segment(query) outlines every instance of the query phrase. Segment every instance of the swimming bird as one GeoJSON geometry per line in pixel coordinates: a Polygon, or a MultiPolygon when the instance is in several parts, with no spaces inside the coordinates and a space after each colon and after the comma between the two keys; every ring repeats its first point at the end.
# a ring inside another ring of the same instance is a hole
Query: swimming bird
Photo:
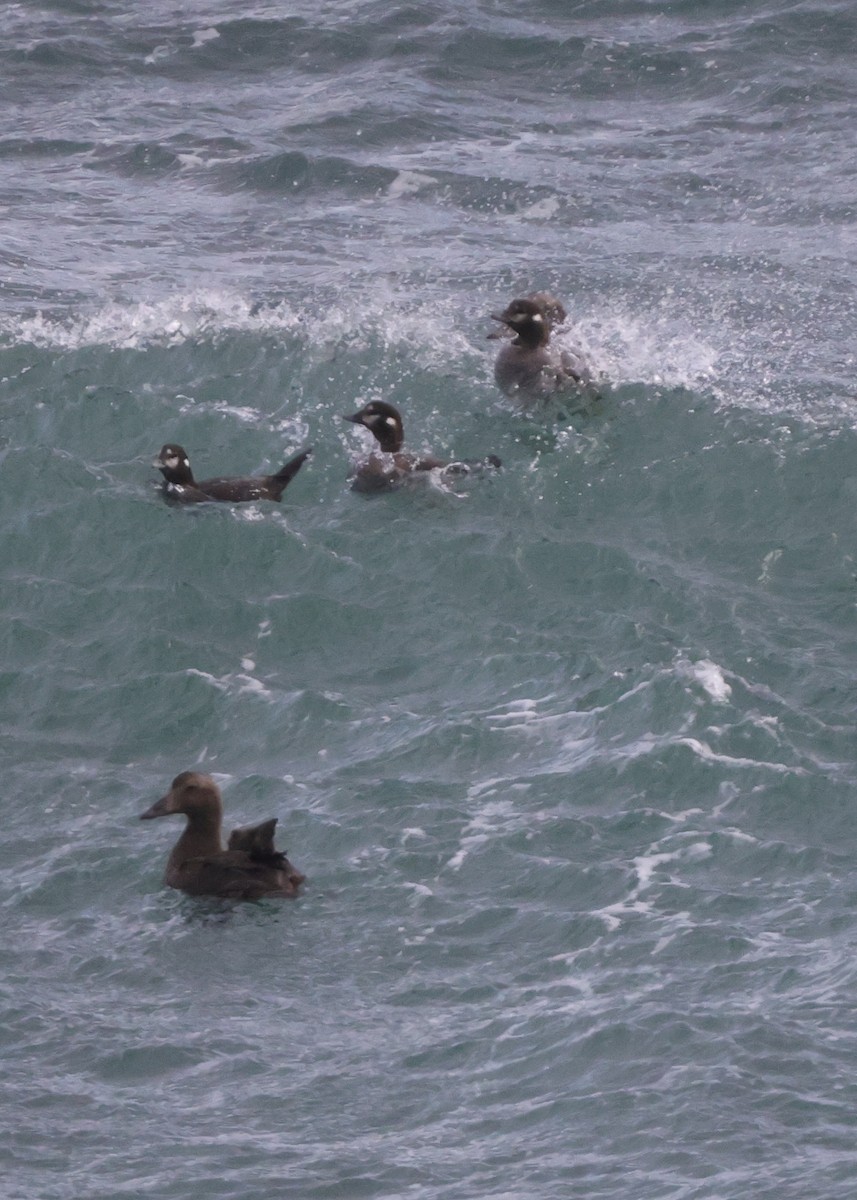
{"type": "Polygon", "coordinates": [[[359,465],[353,477],[352,488],[357,491],[371,492],[395,488],[417,473],[441,470],[454,474],[468,474],[473,470],[487,467],[500,468],[501,460],[492,454],[481,460],[465,460],[450,462],[431,455],[416,455],[402,451],[404,436],[402,417],[397,409],[384,401],[371,401],[357,412],[342,419],[366,427],[374,436],[382,454],[373,452],[370,457],[359,465]]]}
{"type": "Polygon", "coordinates": [[[264,897],[294,897],[306,877],[289,863],[286,854],[275,850],[273,840],[276,818],[258,825],[234,830],[226,850],[222,846],[223,805],[219,787],[210,776],[193,771],[184,771],[173,780],[169,792],[139,816],[142,821],[174,814],[183,814],[187,819],[186,826],[169,857],[164,878],[165,885],[192,895],[254,900],[264,897]]]}
{"type": "Polygon", "coordinates": [[[165,444],[153,464],[163,475],[162,493],[168,502],[185,504],[211,501],[232,502],[244,502],[264,499],[279,502],[285,489],[313,451],[310,447],[290,458],[276,474],[265,476],[241,477],[219,477],[199,481],[195,480],[186,451],[178,444],[165,444]]]}
{"type": "Polygon", "coordinates": [[[560,302],[546,293],[536,293],[537,298],[522,298],[513,300],[502,313],[490,315],[514,334],[512,342],[502,347],[495,362],[494,374],[497,385],[505,394],[520,398],[525,402],[543,399],[577,390],[586,399],[598,399],[591,368],[582,355],[552,346],[550,340],[553,325],[550,313],[561,313],[564,319],[565,311],[560,302]]]}

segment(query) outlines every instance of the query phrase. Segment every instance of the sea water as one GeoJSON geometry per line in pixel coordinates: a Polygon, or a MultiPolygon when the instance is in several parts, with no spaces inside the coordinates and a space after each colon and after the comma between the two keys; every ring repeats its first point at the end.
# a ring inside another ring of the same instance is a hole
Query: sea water
{"type": "Polygon", "coordinates": [[[363,1200],[852,1200],[857,1187],[856,798],[857,394],[855,383],[855,7],[842,1],[656,4],[646,0],[264,3],[47,1],[4,6],[2,46],[0,381],[3,777],[0,852],[0,1191],[6,1200],[363,1200]],[[136,820],[189,767],[220,782],[229,826],[279,817],[278,840],[309,878],[301,900],[229,906],[164,890],[162,872],[181,822],[136,820]],[[583,350],[604,374],[603,399],[587,414],[521,410],[494,387],[490,315],[517,295],[547,287],[569,308],[560,343],[583,350]],[[347,479],[368,438],[341,418],[375,397],[401,408],[408,447],[448,457],[501,456],[503,471],[366,498],[347,479]],[[281,503],[170,509],[157,495],[151,461],[165,441],[184,445],[198,476],[271,472],[302,446],[315,450],[281,503]]]}

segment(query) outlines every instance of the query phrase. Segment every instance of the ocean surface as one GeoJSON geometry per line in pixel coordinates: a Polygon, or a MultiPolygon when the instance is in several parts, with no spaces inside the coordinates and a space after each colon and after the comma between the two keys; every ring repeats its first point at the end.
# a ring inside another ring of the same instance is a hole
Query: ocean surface
{"type": "Polygon", "coordinates": [[[327,0],[238,4],[207,0],[36,0],[3,5],[0,141],[0,578],[2,582],[0,932],[0,1196],[20,1200],[854,1200],[857,1185],[857,27],[854,0],[578,0],[327,0]],[[279,817],[278,839],[309,880],[299,901],[233,905],[185,897],[161,884],[180,819],[141,824],[137,817],[188,767],[211,772],[222,786],[228,827],[279,817]],[[570,311],[561,341],[586,352],[603,375],[603,399],[582,415],[556,405],[523,411],[494,387],[490,315],[517,295],[547,287],[570,311]],[[368,437],[341,417],[380,397],[403,410],[409,447],[446,456],[500,455],[503,471],[361,497],[347,479],[368,437]],[[168,508],[150,462],[165,441],[184,445],[199,476],[271,472],[304,445],[315,450],[281,503],[168,508]]]}

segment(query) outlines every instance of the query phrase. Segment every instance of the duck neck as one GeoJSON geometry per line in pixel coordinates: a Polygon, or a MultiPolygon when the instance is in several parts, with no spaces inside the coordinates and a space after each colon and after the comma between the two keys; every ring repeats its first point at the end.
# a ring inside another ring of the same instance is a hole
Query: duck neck
{"type": "Polygon", "coordinates": [[[219,854],[223,851],[221,835],[221,816],[218,812],[187,813],[187,824],[170,856],[170,865],[178,865],[192,858],[209,856],[219,854]]]}
{"type": "Polygon", "coordinates": [[[172,469],[168,469],[160,468],[166,482],[171,485],[193,487],[195,482],[191,468],[180,466],[172,469]]]}
{"type": "Polygon", "coordinates": [[[550,334],[547,328],[536,324],[532,324],[519,329],[513,345],[531,350],[537,349],[548,344],[550,334]]]}
{"type": "Polygon", "coordinates": [[[384,453],[388,453],[392,454],[397,453],[401,450],[403,442],[403,438],[401,434],[396,431],[385,431],[381,432],[380,437],[376,432],[376,437],[380,450],[384,453]]]}

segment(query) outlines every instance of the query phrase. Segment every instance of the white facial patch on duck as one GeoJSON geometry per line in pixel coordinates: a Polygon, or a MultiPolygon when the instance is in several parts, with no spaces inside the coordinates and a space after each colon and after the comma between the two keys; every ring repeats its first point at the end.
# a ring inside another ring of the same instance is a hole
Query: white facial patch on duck
{"type": "Polygon", "coordinates": [[[521,329],[531,324],[541,325],[545,322],[542,315],[538,313],[518,312],[513,315],[507,322],[513,330],[521,329]]]}
{"type": "Polygon", "coordinates": [[[369,428],[373,430],[379,426],[384,426],[392,430],[397,429],[397,421],[391,416],[373,412],[366,415],[363,419],[363,423],[369,428]]]}
{"type": "Polygon", "coordinates": [[[169,454],[164,460],[164,465],[173,470],[177,468],[180,464],[186,467],[190,466],[188,458],[181,459],[177,454],[169,454]]]}

